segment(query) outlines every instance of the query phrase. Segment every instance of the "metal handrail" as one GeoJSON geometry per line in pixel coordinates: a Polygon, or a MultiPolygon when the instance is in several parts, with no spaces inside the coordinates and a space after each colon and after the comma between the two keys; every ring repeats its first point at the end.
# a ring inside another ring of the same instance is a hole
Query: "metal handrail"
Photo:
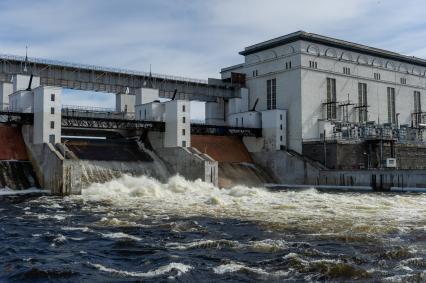
{"type": "MultiPolygon", "coordinates": [[[[72,63],[63,61],[55,60],[43,59],[41,58],[27,57],[28,62],[49,65],[58,65],[56,66],[75,68],[90,70],[94,71],[111,72],[129,75],[145,76],[146,77],[152,76],[154,78],[158,78],[167,80],[178,81],[182,81],[201,84],[208,84],[207,80],[185,77],[168,75],[156,73],[151,73],[126,69],[108,67],[86,64],[72,63]]],[[[7,60],[12,60],[25,62],[26,57],[16,55],[4,54],[0,54],[0,59],[7,60]]]]}

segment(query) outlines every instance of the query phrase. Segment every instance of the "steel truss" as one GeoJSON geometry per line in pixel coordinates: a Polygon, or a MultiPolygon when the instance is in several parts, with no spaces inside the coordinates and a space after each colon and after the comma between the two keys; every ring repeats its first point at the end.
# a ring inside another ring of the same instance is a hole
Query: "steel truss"
{"type": "Polygon", "coordinates": [[[19,125],[28,124],[33,124],[34,118],[34,117],[33,113],[24,113],[18,112],[4,111],[0,111],[0,123],[13,124],[21,124],[19,125]]]}
{"type": "Polygon", "coordinates": [[[258,137],[262,137],[262,128],[252,128],[238,127],[218,126],[214,125],[196,124],[191,124],[191,134],[196,135],[206,135],[229,136],[241,136],[258,137]]]}
{"type": "Polygon", "coordinates": [[[136,129],[144,129],[163,132],[165,131],[165,126],[164,122],[152,121],[127,120],[125,119],[112,119],[104,118],[88,117],[62,116],[62,121],[61,123],[62,127],[67,128],[73,127],[74,128],[86,128],[109,129],[129,130],[136,129]]]}

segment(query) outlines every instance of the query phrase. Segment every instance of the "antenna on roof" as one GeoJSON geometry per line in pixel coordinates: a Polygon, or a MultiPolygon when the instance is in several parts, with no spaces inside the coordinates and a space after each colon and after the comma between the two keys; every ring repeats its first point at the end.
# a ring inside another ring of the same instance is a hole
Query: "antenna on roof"
{"type": "Polygon", "coordinates": [[[148,87],[151,88],[152,88],[152,76],[151,67],[151,63],[150,65],[150,69],[149,76],[148,87]]]}
{"type": "Polygon", "coordinates": [[[26,52],[24,66],[24,70],[23,68],[24,73],[27,73],[28,69],[27,70],[28,60],[28,46],[26,46],[26,52]]]}

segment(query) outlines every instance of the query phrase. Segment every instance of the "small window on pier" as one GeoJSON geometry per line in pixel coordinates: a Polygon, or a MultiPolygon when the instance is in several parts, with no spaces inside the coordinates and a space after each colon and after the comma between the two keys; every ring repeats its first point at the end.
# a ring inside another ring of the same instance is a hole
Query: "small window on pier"
{"type": "Polygon", "coordinates": [[[55,101],[55,94],[51,94],[51,101],[55,101]]]}
{"type": "Polygon", "coordinates": [[[182,135],[185,136],[185,129],[182,129],[182,135]]]}
{"type": "Polygon", "coordinates": [[[50,128],[53,129],[54,129],[54,121],[51,121],[50,124],[50,128]]]}
{"type": "Polygon", "coordinates": [[[182,107],[182,112],[185,112],[186,110],[186,108],[184,104],[182,107]]]}
{"type": "Polygon", "coordinates": [[[55,114],[55,108],[53,107],[51,107],[51,113],[52,115],[55,114]]]}

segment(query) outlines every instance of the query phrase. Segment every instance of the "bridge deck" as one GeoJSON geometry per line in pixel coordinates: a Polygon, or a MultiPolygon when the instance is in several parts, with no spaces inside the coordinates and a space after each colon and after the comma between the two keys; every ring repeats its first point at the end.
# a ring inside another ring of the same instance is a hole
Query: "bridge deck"
{"type": "Polygon", "coordinates": [[[213,85],[203,80],[149,73],[87,65],[63,62],[34,58],[28,58],[27,72],[24,72],[25,61],[25,57],[10,55],[0,55],[0,81],[9,82],[13,74],[33,74],[40,77],[41,85],[48,86],[56,86],[66,88],[89,91],[93,91],[113,93],[125,93],[127,89],[130,94],[135,94],[136,90],[143,87],[150,87],[159,89],[161,97],[170,98],[177,89],[177,99],[184,99],[204,101],[216,101],[217,97],[231,98],[235,96],[234,87],[222,85],[213,85]]]}
{"type": "MultiPolygon", "coordinates": [[[[122,118],[109,118],[99,117],[77,116],[69,115],[63,113],[62,115],[61,124],[62,128],[102,129],[130,130],[141,129],[164,132],[165,130],[165,123],[157,121],[147,121],[122,118]]],[[[191,134],[196,135],[238,136],[243,136],[262,137],[262,129],[258,128],[234,127],[210,125],[191,123],[191,134]]],[[[13,124],[33,124],[34,120],[34,113],[29,113],[0,111],[0,123],[13,124]]]]}

